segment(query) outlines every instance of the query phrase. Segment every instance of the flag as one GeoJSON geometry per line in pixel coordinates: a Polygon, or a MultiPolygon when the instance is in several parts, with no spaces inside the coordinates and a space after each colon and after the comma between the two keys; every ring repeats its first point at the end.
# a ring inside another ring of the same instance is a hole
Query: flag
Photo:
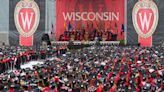
{"type": "Polygon", "coordinates": [[[123,23],[121,29],[123,33],[124,31],[124,25],[123,23]]]}
{"type": "Polygon", "coordinates": [[[84,29],[84,23],[82,21],[82,29],[84,29]]]}
{"type": "Polygon", "coordinates": [[[77,28],[78,30],[81,29],[81,24],[79,20],[77,23],[77,28]]]}
{"type": "Polygon", "coordinates": [[[99,29],[102,30],[103,26],[103,23],[100,19],[99,25],[99,29]]]}
{"type": "Polygon", "coordinates": [[[123,34],[124,30],[124,24],[122,24],[121,29],[121,36],[123,34]]]}
{"type": "Polygon", "coordinates": [[[76,29],[76,21],[74,21],[72,25],[72,28],[75,29],[76,29]]]}
{"type": "Polygon", "coordinates": [[[64,21],[64,30],[67,30],[66,21],[64,21]]]}
{"type": "Polygon", "coordinates": [[[89,25],[87,21],[87,29],[89,29],[89,25]]]}
{"type": "Polygon", "coordinates": [[[71,23],[69,21],[68,26],[68,31],[71,31],[72,29],[71,23]]]}
{"type": "Polygon", "coordinates": [[[115,28],[117,28],[117,23],[115,21],[115,28]]]}
{"type": "Polygon", "coordinates": [[[87,29],[85,30],[89,31],[89,23],[87,21],[87,29]]]}
{"type": "Polygon", "coordinates": [[[96,23],[95,21],[96,27],[94,28],[99,29],[100,29],[99,21],[97,21],[96,23]]]}
{"type": "Polygon", "coordinates": [[[52,25],[51,34],[53,34],[53,22],[52,25]]]}

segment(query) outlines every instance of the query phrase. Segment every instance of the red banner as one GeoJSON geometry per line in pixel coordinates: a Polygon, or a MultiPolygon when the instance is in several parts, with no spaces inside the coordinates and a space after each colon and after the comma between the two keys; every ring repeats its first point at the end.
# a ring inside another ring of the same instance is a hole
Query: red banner
{"type": "Polygon", "coordinates": [[[19,45],[24,46],[33,46],[33,36],[35,32],[37,29],[39,23],[40,17],[40,12],[39,8],[37,4],[34,0],[20,0],[15,7],[14,15],[15,25],[20,35],[19,38],[19,45]]]}
{"type": "Polygon", "coordinates": [[[105,38],[105,41],[110,40],[112,40],[112,37],[114,35],[116,35],[116,39],[114,40],[124,40],[124,13],[125,7],[124,9],[125,1],[126,0],[86,0],[88,1],[80,0],[57,0],[56,5],[56,15],[57,13],[56,21],[57,28],[56,26],[56,40],[61,41],[78,40],[82,41],[83,40],[88,40],[86,41],[93,40],[89,38],[98,37],[105,38]],[[111,35],[109,33],[113,34],[111,35]]]}
{"type": "Polygon", "coordinates": [[[141,46],[150,47],[153,45],[152,42],[153,37],[152,36],[155,31],[158,24],[159,15],[158,11],[158,7],[157,6],[153,1],[154,0],[139,0],[135,5],[133,9],[132,17],[133,21],[133,24],[136,31],[138,35],[138,44],[139,42],[141,46]]]}

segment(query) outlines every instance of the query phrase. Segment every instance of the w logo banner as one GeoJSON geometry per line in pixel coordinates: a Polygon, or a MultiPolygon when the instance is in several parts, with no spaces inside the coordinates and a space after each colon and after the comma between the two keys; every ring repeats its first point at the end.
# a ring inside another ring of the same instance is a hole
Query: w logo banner
{"type": "Polygon", "coordinates": [[[19,44],[22,46],[32,46],[33,44],[33,35],[35,32],[38,26],[40,18],[40,13],[39,8],[36,2],[33,1],[35,0],[20,0],[22,1],[18,2],[15,8],[14,17],[16,27],[20,35],[19,40],[19,44]]]}
{"type": "Polygon", "coordinates": [[[133,10],[132,18],[134,27],[136,31],[139,36],[139,43],[143,46],[152,46],[152,36],[155,31],[158,24],[159,15],[158,13],[158,9],[155,3],[151,0],[141,0],[137,2],[134,7],[133,10]]]}
{"type": "MultiPolygon", "coordinates": [[[[103,31],[108,32],[104,30],[109,30],[113,29],[112,30],[113,34],[117,34],[116,40],[124,40],[124,35],[121,35],[122,33],[121,25],[125,23],[125,1],[127,0],[87,0],[87,2],[86,2],[83,0],[56,0],[56,26],[55,37],[57,41],[62,41],[66,39],[64,38],[69,38],[70,41],[70,39],[67,35],[63,34],[67,31],[73,31],[73,30],[78,32],[81,33],[75,36],[70,37],[74,39],[72,40],[83,41],[89,41],[93,38],[95,36],[89,33],[96,30],[95,29],[100,32],[103,31]],[[72,27],[65,28],[67,27],[65,25],[70,25],[68,24],[70,23],[72,27]],[[83,34],[86,33],[86,35],[85,37],[80,34],[83,34]],[[85,30],[85,32],[81,32],[84,30],[85,30]],[[116,23],[116,27],[115,25],[116,23]],[[103,28],[102,26],[103,24],[103,28]]],[[[104,40],[107,38],[111,38],[104,34],[104,40]]],[[[96,33],[95,31],[94,35],[96,33]]]]}
{"type": "Polygon", "coordinates": [[[24,12],[20,12],[19,16],[20,18],[21,25],[23,28],[23,30],[27,30],[27,31],[31,29],[33,26],[32,24],[34,24],[35,16],[33,11],[29,12],[28,14],[27,10],[24,14],[24,12]]]}

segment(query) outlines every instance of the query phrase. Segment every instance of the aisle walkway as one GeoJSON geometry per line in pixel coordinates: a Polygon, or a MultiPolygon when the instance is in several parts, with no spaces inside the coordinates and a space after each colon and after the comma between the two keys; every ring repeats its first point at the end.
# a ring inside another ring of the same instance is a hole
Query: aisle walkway
{"type": "Polygon", "coordinates": [[[28,68],[33,69],[33,66],[38,65],[40,65],[44,63],[44,61],[42,60],[38,60],[40,61],[30,61],[29,63],[22,65],[21,64],[21,69],[25,69],[28,68]]]}
{"type": "MultiPolygon", "coordinates": [[[[33,66],[38,65],[45,64],[43,63],[47,60],[52,60],[56,59],[56,57],[52,57],[45,60],[41,60],[31,61],[27,63],[20,66],[21,69],[25,69],[28,68],[33,69],[33,66]]],[[[9,73],[13,71],[14,70],[16,70],[14,69],[12,70],[8,70],[7,73],[9,73]]]]}
{"type": "MultiPolygon", "coordinates": [[[[30,62],[23,65],[21,65],[21,69],[24,69],[29,68],[33,69],[33,66],[38,65],[44,64],[45,60],[36,60],[38,61],[30,61],[30,62]]],[[[56,59],[56,57],[52,57],[47,59],[46,60],[52,60],[56,59]]]]}

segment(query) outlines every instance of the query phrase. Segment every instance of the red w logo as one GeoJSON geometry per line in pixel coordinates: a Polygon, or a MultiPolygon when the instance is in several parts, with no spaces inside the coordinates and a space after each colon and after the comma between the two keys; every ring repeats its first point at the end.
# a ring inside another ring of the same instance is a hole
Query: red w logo
{"type": "Polygon", "coordinates": [[[154,14],[152,10],[150,9],[146,10],[148,9],[140,9],[137,15],[137,21],[140,28],[142,32],[146,34],[148,32],[149,32],[152,27],[154,20],[154,14]]]}
{"type": "Polygon", "coordinates": [[[35,19],[35,14],[34,10],[30,8],[28,9],[22,8],[20,11],[18,17],[19,15],[18,19],[19,17],[19,21],[20,25],[24,32],[28,32],[33,28],[35,21],[36,17],[35,19]]]}

